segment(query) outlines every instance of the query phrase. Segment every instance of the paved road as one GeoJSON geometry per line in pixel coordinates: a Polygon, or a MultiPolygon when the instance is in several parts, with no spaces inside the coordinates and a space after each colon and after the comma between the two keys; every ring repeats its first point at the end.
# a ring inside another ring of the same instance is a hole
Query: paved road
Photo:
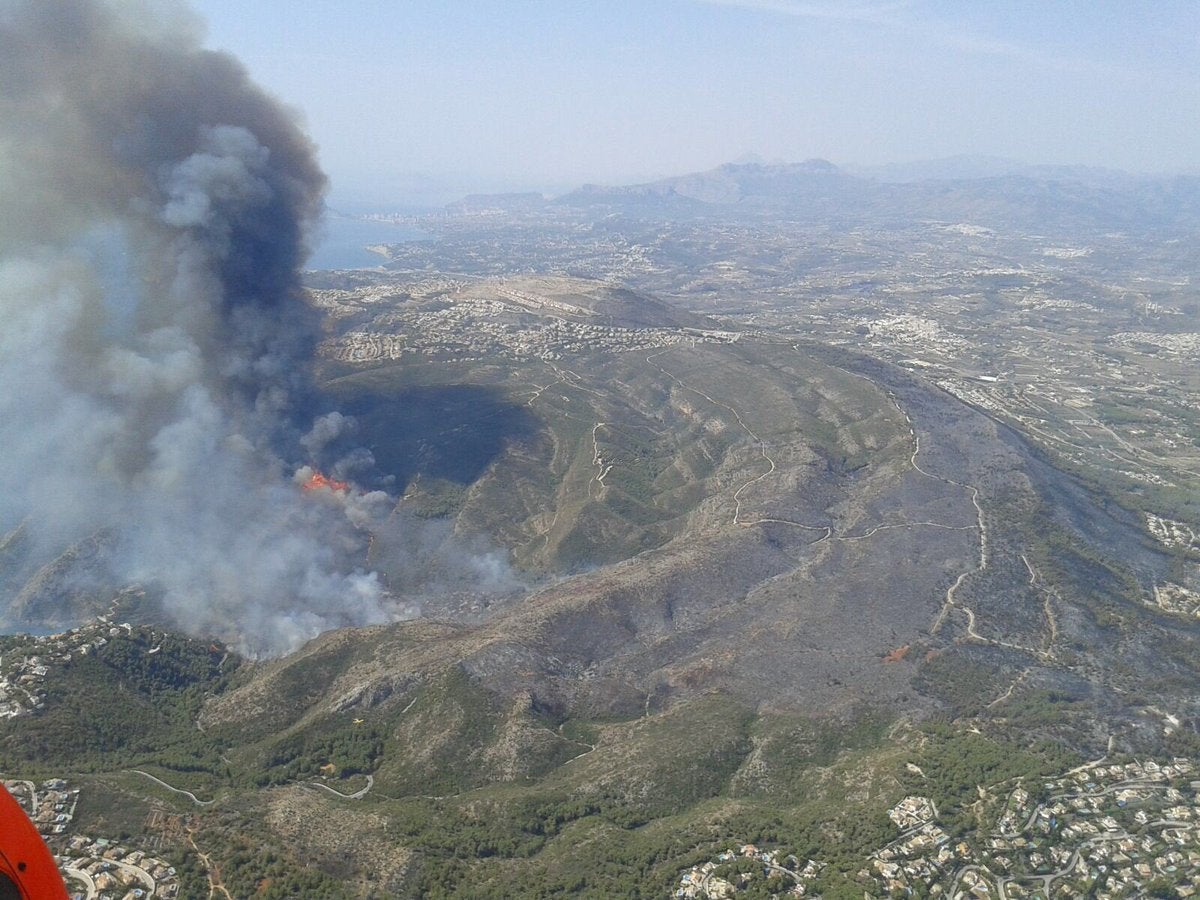
{"type": "Polygon", "coordinates": [[[94,900],[98,895],[98,890],[91,875],[80,869],[64,867],[64,872],[69,876],[82,882],[86,885],[87,891],[86,896],[87,900],[94,900]]]}
{"type": "Polygon", "coordinates": [[[31,811],[30,816],[35,818],[38,811],[38,801],[36,787],[32,781],[16,779],[8,779],[25,786],[30,793],[31,801],[31,811]]]}
{"type": "Polygon", "coordinates": [[[959,886],[962,880],[969,872],[976,871],[976,872],[983,871],[985,880],[991,871],[983,870],[977,865],[968,865],[959,870],[955,875],[947,895],[951,900],[959,894],[959,886]]]}
{"type": "Polygon", "coordinates": [[[172,792],[183,795],[189,798],[198,806],[208,806],[215,803],[215,799],[204,801],[199,799],[192,792],[185,790],[176,788],[157,777],[147,772],[140,770],[129,770],[148,778],[156,783],[172,792]]]}
{"type": "Polygon", "coordinates": [[[1115,738],[1115,734],[1110,734],[1108,738],[1106,751],[1104,755],[1097,759],[1092,761],[1086,762],[1081,765],[1069,770],[1063,774],[1062,778],[1066,778],[1083,771],[1088,770],[1104,763],[1112,753],[1114,748],[1115,738]]]}
{"type": "Polygon", "coordinates": [[[373,776],[368,774],[366,786],[355,793],[350,794],[346,794],[336,790],[323,783],[314,781],[306,784],[315,787],[320,788],[334,795],[342,798],[355,800],[363,798],[373,787],[373,776]]]}
{"type": "Polygon", "coordinates": [[[1130,780],[1113,784],[1096,791],[1082,791],[1052,795],[1035,807],[1021,830],[1017,832],[1008,833],[1000,832],[1003,837],[1012,837],[1023,833],[1032,827],[1039,813],[1055,801],[1079,798],[1089,798],[1102,796],[1123,790],[1152,790],[1165,791],[1170,786],[1163,782],[1130,780]]]}
{"type": "Polygon", "coordinates": [[[148,872],[141,868],[121,861],[112,861],[113,866],[122,870],[131,875],[147,887],[147,898],[154,897],[156,890],[156,883],[153,877],[148,872]]]}

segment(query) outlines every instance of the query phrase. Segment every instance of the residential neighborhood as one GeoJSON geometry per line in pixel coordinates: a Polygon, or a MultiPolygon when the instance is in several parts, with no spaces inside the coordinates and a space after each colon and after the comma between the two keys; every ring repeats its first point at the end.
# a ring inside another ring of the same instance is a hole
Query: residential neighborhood
{"type": "MultiPolygon", "coordinates": [[[[900,831],[894,840],[873,852],[857,876],[866,896],[973,898],[980,900],[1093,897],[1103,900],[1145,895],[1160,885],[1170,886],[1179,897],[1193,897],[1200,889],[1200,785],[1193,760],[1177,758],[1167,761],[1102,759],[1034,784],[993,785],[988,791],[1006,799],[989,833],[953,835],[938,822],[938,809],[930,798],[909,795],[887,813],[900,831]]],[[[675,896],[681,898],[729,898],[766,879],[773,896],[809,896],[824,867],[819,859],[802,862],[782,849],[737,845],[681,873],[675,896]],[[746,859],[755,866],[735,865],[746,859]]]]}
{"type": "Polygon", "coordinates": [[[73,900],[141,900],[151,898],[170,900],[178,895],[180,887],[175,868],[141,850],[127,848],[106,838],[74,833],[71,828],[81,789],[72,787],[62,779],[49,779],[39,784],[25,780],[4,780],[4,786],[21,805],[46,840],[56,858],[73,900]]]}
{"type": "Polygon", "coordinates": [[[755,879],[757,871],[780,892],[780,896],[805,896],[814,880],[824,868],[823,864],[810,860],[803,863],[792,854],[780,859],[780,849],[762,850],[751,844],[742,844],[722,852],[713,859],[683,872],[674,896],[679,898],[722,898],[734,896],[755,879]],[[748,872],[745,867],[737,864],[747,862],[754,864],[748,872]]]}
{"type": "Polygon", "coordinates": [[[20,650],[0,654],[0,718],[13,718],[31,713],[45,707],[42,686],[51,666],[69,662],[74,655],[85,656],[105,646],[111,637],[131,633],[133,627],[127,623],[114,624],[104,615],[87,624],[58,634],[23,637],[20,650]],[[30,643],[36,652],[30,653],[30,643]]]}
{"type": "Polygon", "coordinates": [[[355,291],[346,289],[313,290],[313,304],[336,320],[347,320],[353,327],[323,342],[321,353],[340,362],[360,363],[402,359],[405,355],[421,355],[472,362],[500,357],[517,361],[558,360],[575,353],[599,350],[606,352],[646,351],[682,343],[730,343],[741,337],[738,331],[707,328],[647,326],[613,320],[613,316],[561,299],[580,285],[567,279],[506,278],[465,281],[438,280],[436,291],[423,281],[411,286],[400,280],[355,291]]]}

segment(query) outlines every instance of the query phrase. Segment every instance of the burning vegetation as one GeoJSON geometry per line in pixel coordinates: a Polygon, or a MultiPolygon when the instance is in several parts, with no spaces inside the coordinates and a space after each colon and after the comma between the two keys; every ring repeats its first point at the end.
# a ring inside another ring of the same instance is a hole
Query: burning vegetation
{"type": "Polygon", "coordinates": [[[302,484],[302,490],[307,491],[327,490],[336,493],[344,493],[349,491],[350,487],[349,483],[331,478],[314,469],[311,474],[302,484]]]}

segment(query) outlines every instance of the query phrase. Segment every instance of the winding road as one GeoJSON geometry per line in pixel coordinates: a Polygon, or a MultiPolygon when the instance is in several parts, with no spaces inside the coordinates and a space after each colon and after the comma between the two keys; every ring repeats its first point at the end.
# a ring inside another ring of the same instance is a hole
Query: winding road
{"type": "Polygon", "coordinates": [[[312,781],[303,783],[304,785],[323,789],[329,793],[341,798],[351,800],[359,800],[366,796],[372,788],[374,784],[374,779],[372,774],[366,774],[367,784],[361,789],[351,794],[346,794],[336,790],[321,782],[312,781]]]}
{"type": "Polygon", "coordinates": [[[177,788],[169,784],[157,777],[147,772],[140,770],[128,770],[136,774],[140,774],[170,791],[190,798],[197,806],[209,806],[216,802],[215,798],[210,800],[200,800],[196,795],[189,791],[177,788]]]}
{"type": "Polygon", "coordinates": [[[86,888],[86,900],[94,900],[98,895],[98,890],[92,877],[90,874],[80,869],[64,866],[63,871],[67,876],[83,883],[86,888]]]}

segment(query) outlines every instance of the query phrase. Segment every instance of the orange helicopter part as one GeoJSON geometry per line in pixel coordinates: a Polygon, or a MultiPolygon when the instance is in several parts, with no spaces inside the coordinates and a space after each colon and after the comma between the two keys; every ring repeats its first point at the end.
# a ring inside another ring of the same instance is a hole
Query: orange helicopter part
{"type": "Polygon", "coordinates": [[[67,892],[53,856],[23,809],[4,787],[0,785],[0,900],[68,900],[67,892]]]}

